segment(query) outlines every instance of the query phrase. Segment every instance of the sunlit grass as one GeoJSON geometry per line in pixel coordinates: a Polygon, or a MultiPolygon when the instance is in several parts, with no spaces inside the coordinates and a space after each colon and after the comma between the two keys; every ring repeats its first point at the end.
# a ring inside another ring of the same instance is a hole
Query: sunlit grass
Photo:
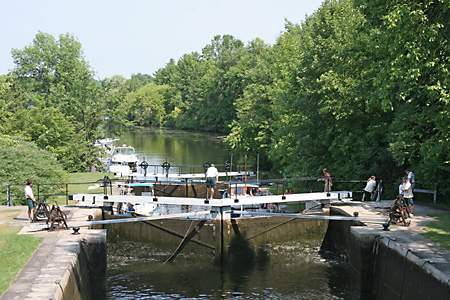
{"type": "Polygon", "coordinates": [[[435,242],[440,246],[450,251],[450,213],[440,213],[432,215],[436,220],[427,225],[425,229],[425,236],[431,240],[435,242]]]}
{"type": "Polygon", "coordinates": [[[83,173],[73,173],[69,174],[68,179],[68,190],[69,194],[86,193],[103,193],[103,188],[99,187],[100,183],[99,180],[103,179],[105,175],[112,179],[112,177],[110,173],[97,172],[93,173],[89,172],[83,173]]]}
{"type": "Polygon", "coordinates": [[[0,225],[0,279],[0,294],[6,291],[10,284],[14,279],[19,271],[20,271],[30,258],[33,253],[42,240],[32,235],[21,235],[17,234],[19,228],[9,227],[5,225],[0,225]]]}

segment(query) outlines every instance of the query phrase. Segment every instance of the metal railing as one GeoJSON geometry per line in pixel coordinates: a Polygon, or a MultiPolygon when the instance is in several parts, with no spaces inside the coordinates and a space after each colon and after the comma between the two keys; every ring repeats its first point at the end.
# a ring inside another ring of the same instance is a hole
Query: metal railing
{"type": "MultiPolygon", "coordinates": [[[[69,203],[69,195],[73,194],[90,193],[101,193],[106,195],[120,192],[120,188],[131,181],[124,179],[113,179],[106,177],[97,181],[85,182],[36,183],[33,188],[34,193],[37,200],[57,201],[61,202],[69,203]]],[[[242,176],[234,179],[230,177],[222,181],[222,182],[231,186],[241,183],[254,184],[269,189],[271,194],[301,193],[304,192],[322,192],[324,189],[324,184],[315,177],[276,178],[266,179],[259,179],[252,177],[242,176]]],[[[356,201],[361,199],[366,180],[350,180],[333,178],[333,185],[332,190],[347,190],[353,192],[353,197],[356,201]]],[[[25,200],[23,194],[19,192],[23,190],[23,185],[10,184],[5,186],[2,192],[5,196],[3,203],[8,205],[12,205],[20,203],[24,204],[25,200]]],[[[376,199],[395,199],[398,192],[398,183],[394,181],[389,181],[377,180],[377,192],[376,199]]],[[[423,193],[433,195],[433,204],[437,204],[437,185],[427,185],[419,181],[416,185],[415,193],[423,193]]],[[[202,179],[195,179],[183,178],[176,180],[168,180],[158,181],[159,185],[163,184],[169,187],[175,185],[183,185],[203,184],[202,179]]],[[[155,183],[154,179],[139,182],[144,182],[155,183]]]]}

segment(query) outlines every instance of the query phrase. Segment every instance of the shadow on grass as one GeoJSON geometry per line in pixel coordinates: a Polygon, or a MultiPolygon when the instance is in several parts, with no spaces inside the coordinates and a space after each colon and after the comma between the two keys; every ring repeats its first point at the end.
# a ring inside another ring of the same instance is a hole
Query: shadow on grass
{"type": "Polygon", "coordinates": [[[435,218],[436,220],[430,223],[425,227],[425,231],[424,235],[431,240],[437,243],[442,247],[450,251],[450,213],[438,213],[430,215],[435,218]]]}

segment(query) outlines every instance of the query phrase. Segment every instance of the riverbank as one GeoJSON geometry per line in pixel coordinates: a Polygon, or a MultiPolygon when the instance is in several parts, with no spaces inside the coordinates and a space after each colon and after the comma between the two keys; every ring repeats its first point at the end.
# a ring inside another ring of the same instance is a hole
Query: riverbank
{"type": "MultiPolygon", "coordinates": [[[[42,229],[46,226],[41,223],[23,223],[22,218],[15,220],[24,225],[20,232],[24,236],[37,237],[43,241],[5,293],[0,298],[4,299],[98,299],[103,297],[104,291],[103,277],[106,270],[106,232],[102,230],[84,230],[78,235],[73,235],[70,230],[60,230],[49,232],[42,229]]],[[[94,214],[93,210],[71,209],[66,211],[69,217],[68,221],[83,220],[87,219],[89,214],[94,214]]]]}

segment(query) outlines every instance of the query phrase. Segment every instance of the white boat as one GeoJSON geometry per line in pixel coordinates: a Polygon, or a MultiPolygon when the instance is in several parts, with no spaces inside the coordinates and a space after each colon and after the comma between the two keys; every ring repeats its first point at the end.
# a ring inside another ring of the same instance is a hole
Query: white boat
{"type": "Polygon", "coordinates": [[[102,164],[103,165],[107,166],[107,164],[108,164],[114,148],[114,143],[119,140],[118,139],[106,138],[105,139],[101,139],[97,140],[94,142],[94,146],[100,149],[100,154],[98,158],[98,159],[102,164]]]}
{"type": "Polygon", "coordinates": [[[137,171],[137,165],[138,159],[134,148],[126,145],[121,146],[113,148],[111,157],[109,163],[109,172],[113,173],[114,175],[119,177],[128,176],[137,171]]]}

